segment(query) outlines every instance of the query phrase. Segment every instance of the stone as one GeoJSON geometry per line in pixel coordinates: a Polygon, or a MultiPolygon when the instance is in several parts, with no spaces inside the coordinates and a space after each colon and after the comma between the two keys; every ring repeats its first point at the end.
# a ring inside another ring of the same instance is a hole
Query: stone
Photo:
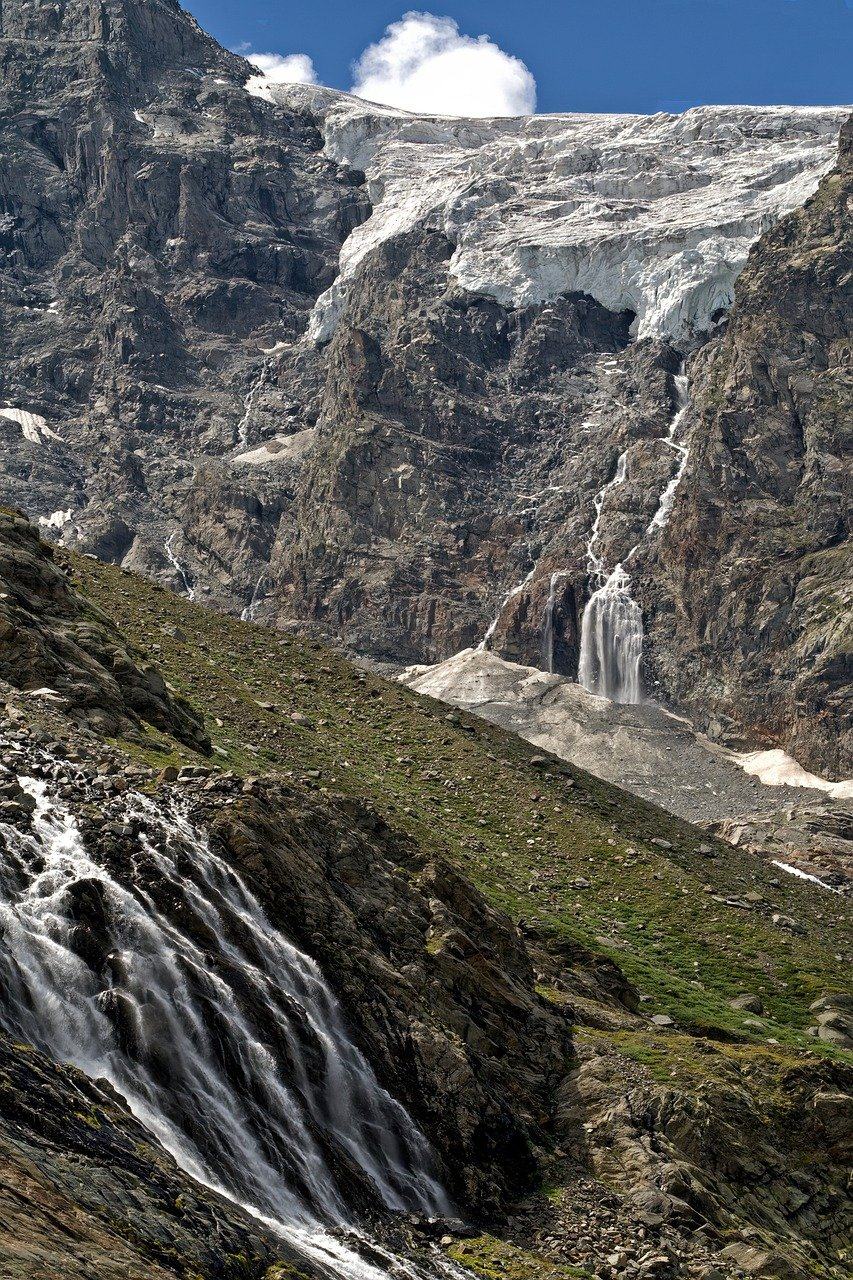
{"type": "Polygon", "coordinates": [[[729,1002],[731,1008],[748,1012],[760,1015],[764,1013],[764,1008],[763,1003],[757,995],[745,993],[736,997],[729,1002]]]}

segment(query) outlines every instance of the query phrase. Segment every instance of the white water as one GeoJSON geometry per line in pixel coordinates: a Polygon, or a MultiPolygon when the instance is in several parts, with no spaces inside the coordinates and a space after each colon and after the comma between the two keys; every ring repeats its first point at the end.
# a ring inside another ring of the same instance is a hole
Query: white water
{"type": "MultiPolygon", "coordinates": [[[[619,456],[615,476],[601,488],[594,500],[594,518],[587,546],[587,569],[595,589],[586,606],[582,620],[578,682],[589,691],[617,703],[632,704],[642,701],[643,693],[640,672],[644,635],[642,610],[631,597],[631,582],[625,567],[637,552],[638,546],[633,547],[608,575],[602,556],[597,551],[605,499],[611,490],[625,481],[629,448],[619,456]]],[[[679,437],[680,427],[688,408],[688,382],[683,364],[675,378],[676,410],[664,442],[679,455],[679,466],[661,494],[656,512],[646,530],[646,537],[666,527],[688,459],[688,447],[679,437]]]]}
{"type": "MultiPolygon", "coordinates": [[[[40,780],[20,779],[37,803],[31,834],[0,823],[0,1019],[12,1033],[110,1083],[189,1175],[246,1207],[327,1268],[357,1280],[377,1280],[386,1272],[367,1262],[334,1233],[358,1242],[334,1168],[341,1157],[361,1170],[380,1203],[388,1210],[443,1216],[453,1209],[433,1173],[430,1146],[402,1107],[380,1087],[368,1063],[348,1037],[339,1005],[316,964],[282,937],[242,879],[212,851],[205,836],[178,811],[156,806],[142,795],[127,798],[125,817],[141,826],[135,853],[118,880],[98,856],[87,849],[76,821],[40,780]],[[83,895],[95,903],[111,948],[102,972],[89,967],[79,955],[81,928],[72,906],[83,895]]],[[[394,1269],[414,1274],[406,1264],[387,1255],[394,1269]]]]}
{"type": "Polygon", "coordinates": [[[599,587],[603,586],[607,577],[603,561],[596,550],[600,535],[600,527],[604,502],[609,492],[625,482],[627,469],[628,450],[624,450],[619,456],[615,473],[612,479],[606,483],[594,498],[594,518],[586,548],[588,570],[590,575],[599,587]]]}
{"type": "Polygon", "coordinates": [[[554,669],[554,617],[556,605],[556,588],[560,580],[569,576],[566,571],[556,571],[550,576],[549,591],[545,612],[541,653],[541,660],[544,665],[544,669],[553,675],[554,669]]]}
{"type": "Polygon", "coordinates": [[[666,442],[679,456],[679,463],[675,474],[668,483],[661,496],[657,510],[647,529],[648,534],[665,527],[673,507],[676,494],[685,470],[689,455],[687,444],[679,439],[679,429],[689,407],[688,380],[683,371],[684,364],[675,379],[677,411],[672,421],[666,442]]]}
{"type": "Polygon", "coordinates": [[[594,518],[586,548],[588,573],[596,588],[586,606],[582,620],[578,682],[590,692],[619,703],[634,703],[641,701],[640,663],[643,639],[642,612],[630,596],[630,580],[621,563],[608,575],[598,547],[604,502],[609,492],[626,481],[628,449],[619,455],[614,476],[599,491],[594,500],[594,518]]]}
{"type": "Polygon", "coordinates": [[[634,704],[643,700],[640,670],[643,642],[643,613],[630,594],[630,579],[620,563],[588,602],[583,616],[578,681],[588,691],[617,703],[634,704]]]}
{"type": "Polygon", "coordinates": [[[195,601],[195,588],[186,570],[175,554],[173,548],[174,540],[177,532],[173,532],[166,540],[164,544],[164,549],[168,560],[179,576],[186,592],[187,598],[191,601],[195,601]]]}
{"type": "Polygon", "coordinates": [[[270,358],[264,360],[260,373],[251,386],[244,400],[244,413],[237,427],[238,440],[242,448],[247,448],[249,444],[250,427],[257,398],[265,384],[273,362],[273,355],[277,355],[279,348],[273,346],[270,350],[270,358]]]}
{"type": "Polygon", "coordinates": [[[497,628],[503,612],[509,603],[520,594],[532,580],[537,569],[535,564],[522,581],[513,587],[503,598],[495,616],[489,625],[483,638],[477,647],[481,651],[487,650],[497,628]]]}
{"type": "Polygon", "coordinates": [[[266,597],[262,590],[267,576],[267,571],[265,568],[259,576],[255,585],[250,602],[242,611],[240,616],[242,621],[255,621],[257,610],[266,597]]]}

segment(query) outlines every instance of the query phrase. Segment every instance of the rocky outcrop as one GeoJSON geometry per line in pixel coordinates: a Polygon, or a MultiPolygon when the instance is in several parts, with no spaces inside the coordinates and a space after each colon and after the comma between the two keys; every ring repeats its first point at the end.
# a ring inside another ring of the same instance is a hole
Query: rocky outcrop
{"type": "Polygon", "coordinates": [[[314,956],[333,979],[360,1041],[390,1092],[405,1102],[439,1152],[452,1194],[468,1209],[492,1213],[536,1176],[536,1153],[547,1144],[554,1093],[572,1058],[568,1019],[534,993],[534,970],[523,941],[507,917],[491,909],[469,883],[440,859],[431,859],[362,806],[312,807],[280,788],[258,782],[235,806],[225,806],[216,794],[229,795],[225,782],[200,806],[229,861],[258,885],[273,922],[314,956]]]}
{"type": "Polygon", "coordinates": [[[853,125],[849,121],[842,134],[838,166],[807,204],[758,241],[737,284],[735,304],[725,336],[708,346],[691,365],[692,401],[691,455],[670,523],[644,576],[643,601],[649,621],[648,665],[670,695],[687,707],[697,722],[723,733],[731,720],[748,727],[755,736],[783,744],[802,763],[835,777],[849,776],[853,763],[853,710],[850,703],[850,550],[849,433],[853,395],[849,349],[853,334],[853,246],[850,235],[850,202],[853,197],[853,125]]]}
{"type": "MultiPolygon", "coordinates": [[[[322,139],[311,121],[298,112],[273,120],[271,109],[243,90],[251,66],[218,46],[174,1],[111,0],[94,7],[76,0],[48,9],[6,0],[0,27],[0,196],[2,200],[0,300],[6,357],[0,383],[0,434],[4,443],[0,499],[22,507],[83,548],[117,561],[126,558],[183,585],[163,543],[182,524],[196,463],[229,455],[257,434],[271,411],[280,432],[289,414],[311,414],[310,386],[280,390],[268,352],[300,336],[317,295],[331,282],[342,237],[364,211],[366,202],[353,176],[321,155],[322,139]]],[[[217,594],[232,606],[253,588],[259,540],[250,523],[230,544],[217,594]]],[[[214,556],[205,578],[216,582],[214,556]]]]}
{"type": "Polygon", "coordinates": [[[223,1280],[270,1280],[280,1266],[289,1275],[312,1276],[312,1267],[246,1213],[188,1177],[105,1083],[92,1081],[80,1071],[57,1064],[35,1049],[0,1032],[0,1244],[4,1278],[19,1280],[61,1275],[66,1280],[181,1280],[189,1274],[215,1275],[223,1280]]]}
{"type": "MultiPolygon", "coordinates": [[[[352,284],[328,357],[328,374],[314,448],[299,483],[298,534],[278,541],[270,566],[289,613],[319,621],[355,648],[384,658],[429,661],[482,639],[503,593],[537,566],[536,580],[523,595],[526,617],[504,622],[495,644],[533,657],[539,653],[550,568],[570,568],[583,590],[583,537],[592,513],[584,498],[602,485],[616,457],[584,437],[584,420],[601,391],[602,365],[628,346],[631,314],[613,314],[585,295],[572,295],[542,306],[509,310],[491,299],[462,293],[448,277],[454,245],[437,231],[417,230],[384,243],[365,263],[352,284]]],[[[648,343],[641,354],[626,360],[625,381],[634,404],[634,431],[660,434],[654,419],[667,417],[666,354],[648,343]]],[[[608,425],[614,444],[629,424],[617,418],[608,425]]]]}
{"type": "Polygon", "coordinates": [[[52,551],[22,514],[0,510],[0,679],[38,699],[47,700],[65,708],[82,724],[107,736],[126,734],[138,736],[145,722],[199,751],[209,753],[210,745],[201,717],[182,699],[171,692],[154,665],[132,652],[109,619],[76,592],[54,560],[52,551]]]}
{"type": "MultiPolygon", "coordinates": [[[[717,1049],[705,1043],[704,1079],[698,1090],[677,1079],[664,1086],[638,1074],[626,1084],[622,1063],[606,1051],[590,1055],[565,1082],[558,1108],[557,1129],[567,1138],[578,1138],[582,1128],[594,1168],[605,1183],[627,1194],[652,1222],[680,1224],[690,1238],[699,1224],[705,1241],[716,1241],[716,1265],[749,1275],[809,1280],[818,1269],[843,1255],[852,1224],[843,1171],[851,1150],[850,1097],[845,1073],[838,1074],[830,1067],[786,1070],[774,1079],[772,1065],[759,1057],[735,1065],[717,1060],[717,1049]]],[[[659,1275],[680,1274],[662,1268],[659,1275]]]]}

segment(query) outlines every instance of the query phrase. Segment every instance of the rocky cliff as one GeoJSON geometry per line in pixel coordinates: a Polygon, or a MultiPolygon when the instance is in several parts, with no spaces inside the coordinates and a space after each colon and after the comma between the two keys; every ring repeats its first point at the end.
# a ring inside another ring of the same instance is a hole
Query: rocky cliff
{"type": "Polygon", "coordinates": [[[731,715],[836,777],[849,775],[853,761],[853,709],[851,705],[850,466],[853,383],[849,361],[853,336],[853,120],[842,130],[838,166],[808,203],[757,242],[737,283],[734,305],[725,336],[705,348],[691,365],[690,456],[671,521],[659,543],[643,599],[650,622],[650,667],[702,725],[731,715]]]}
{"type": "MultiPolygon", "coordinates": [[[[841,721],[834,604],[818,586],[808,555],[844,554],[832,518],[838,441],[772,443],[779,479],[752,495],[751,465],[737,460],[722,482],[695,479],[718,448],[710,409],[679,420],[682,360],[699,397],[732,394],[728,356],[694,353],[722,323],[750,248],[759,238],[777,276],[797,247],[774,223],[807,200],[832,163],[844,113],[838,109],[701,108],[679,117],[559,117],[471,122],[413,117],[315,88],[260,83],[247,63],[219,48],[176,4],[123,0],[40,9],[7,0],[0,37],[0,130],[3,257],[0,496],[41,520],[49,536],[152,575],[194,598],[274,624],[316,628],[375,658],[434,663],[486,637],[501,657],[576,676],[585,606],[595,587],[625,559],[647,631],[644,689],[686,705],[712,732],[785,742],[813,767],[843,771],[844,754],[829,744],[841,721]],[[761,555],[742,555],[735,527],[723,560],[736,585],[711,588],[721,560],[710,529],[710,489],[724,529],[747,500],[761,555]],[[783,583],[772,574],[792,487],[823,513],[784,535],[795,549],[783,583]],[[766,590],[761,634],[737,639],[766,590]],[[794,695],[783,644],[800,669],[794,695]]],[[[815,335],[797,356],[800,382],[835,360],[849,330],[842,228],[823,239],[824,268],[802,272],[784,324],[815,335]],[[814,323],[813,294],[833,279],[832,334],[814,323]]],[[[746,311],[725,348],[745,361],[748,321],[763,305],[744,283],[737,306],[746,311]]],[[[749,412],[754,416],[782,390],[756,383],[749,412]]],[[[822,399],[809,412],[823,423],[822,399]]]]}

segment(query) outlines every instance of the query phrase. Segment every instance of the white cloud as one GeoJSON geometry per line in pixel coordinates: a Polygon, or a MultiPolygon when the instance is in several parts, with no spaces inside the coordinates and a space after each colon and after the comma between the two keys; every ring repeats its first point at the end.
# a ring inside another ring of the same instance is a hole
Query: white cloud
{"type": "Polygon", "coordinates": [[[305,54],[247,53],[247,60],[259,69],[260,77],[274,83],[294,83],[317,84],[317,76],[311,57],[305,54]]]}
{"type": "Polygon", "coordinates": [[[478,117],[532,114],[536,104],[536,83],[525,63],[503,51],[485,34],[475,39],[461,34],[455,19],[412,10],[388,27],[380,40],[366,49],[354,66],[354,83],[350,92],[362,98],[416,112],[478,117]]]}

